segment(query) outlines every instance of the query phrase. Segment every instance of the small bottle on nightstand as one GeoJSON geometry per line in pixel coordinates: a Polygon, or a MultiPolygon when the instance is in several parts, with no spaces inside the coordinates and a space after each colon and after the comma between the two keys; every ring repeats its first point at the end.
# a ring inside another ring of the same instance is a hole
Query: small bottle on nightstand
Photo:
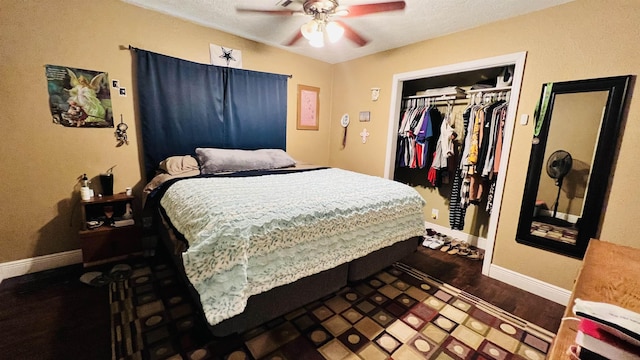
{"type": "Polygon", "coordinates": [[[90,189],[88,185],[89,182],[86,174],[83,174],[83,176],[81,180],[81,190],[80,188],[81,199],[86,201],[90,199],[91,198],[90,189]]]}

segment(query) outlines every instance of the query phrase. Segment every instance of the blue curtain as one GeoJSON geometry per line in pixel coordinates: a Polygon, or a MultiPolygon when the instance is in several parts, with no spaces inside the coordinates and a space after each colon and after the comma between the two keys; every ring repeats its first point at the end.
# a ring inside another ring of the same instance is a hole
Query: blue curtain
{"type": "Polygon", "coordinates": [[[194,154],[196,147],[209,147],[247,149],[270,148],[286,149],[287,82],[288,76],[195,63],[135,48],[137,90],[146,175],[149,181],[160,161],[170,156],[194,154]]]}

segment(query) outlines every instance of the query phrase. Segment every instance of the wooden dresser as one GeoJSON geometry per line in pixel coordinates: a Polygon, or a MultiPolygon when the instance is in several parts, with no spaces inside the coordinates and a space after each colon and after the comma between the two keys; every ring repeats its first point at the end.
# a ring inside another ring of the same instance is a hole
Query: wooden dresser
{"type": "MultiPolygon", "coordinates": [[[[640,313],[640,249],[623,246],[603,241],[591,240],[585,255],[583,263],[575,283],[564,317],[575,317],[572,310],[574,299],[579,298],[584,300],[609,303],[640,313]]],[[[571,320],[566,320],[562,322],[547,359],[570,359],[567,350],[574,343],[578,322],[571,320]]]]}

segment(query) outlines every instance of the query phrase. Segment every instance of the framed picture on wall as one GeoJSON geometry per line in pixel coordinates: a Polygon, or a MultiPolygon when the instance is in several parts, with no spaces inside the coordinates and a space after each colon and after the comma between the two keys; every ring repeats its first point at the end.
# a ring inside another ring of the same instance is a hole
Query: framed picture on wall
{"type": "Polygon", "coordinates": [[[320,88],[298,84],[297,89],[297,130],[319,130],[319,96],[320,88]]]}

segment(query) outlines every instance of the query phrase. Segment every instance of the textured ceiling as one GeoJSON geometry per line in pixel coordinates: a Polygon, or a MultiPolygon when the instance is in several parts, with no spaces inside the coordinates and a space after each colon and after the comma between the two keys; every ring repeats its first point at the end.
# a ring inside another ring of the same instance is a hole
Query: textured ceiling
{"type": "MultiPolygon", "coordinates": [[[[138,6],[167,14],[252,40],[330,63],[337,63],[459,31],[569,2],[574,0],[406,0],[406,10],[374,14],[353,18],[340,19],[370,42],[361,48],[344,38],[338,42],[319,49],[311,47],[303,38],[292,46],[284,46],[297,32],[301,25],[309,20],[308,16],[300,14],[289,16],[236,12],[236,7],[270,10],[281,10],[280,0],[122,0],[138,6]]],[[[370,3],[385,2],[381,0],[339,0],[340,5],[357,5],[370,3]]],[[[291,10],[301,9],[301,0],[296,0],[285,9],[291,10]]]]}

